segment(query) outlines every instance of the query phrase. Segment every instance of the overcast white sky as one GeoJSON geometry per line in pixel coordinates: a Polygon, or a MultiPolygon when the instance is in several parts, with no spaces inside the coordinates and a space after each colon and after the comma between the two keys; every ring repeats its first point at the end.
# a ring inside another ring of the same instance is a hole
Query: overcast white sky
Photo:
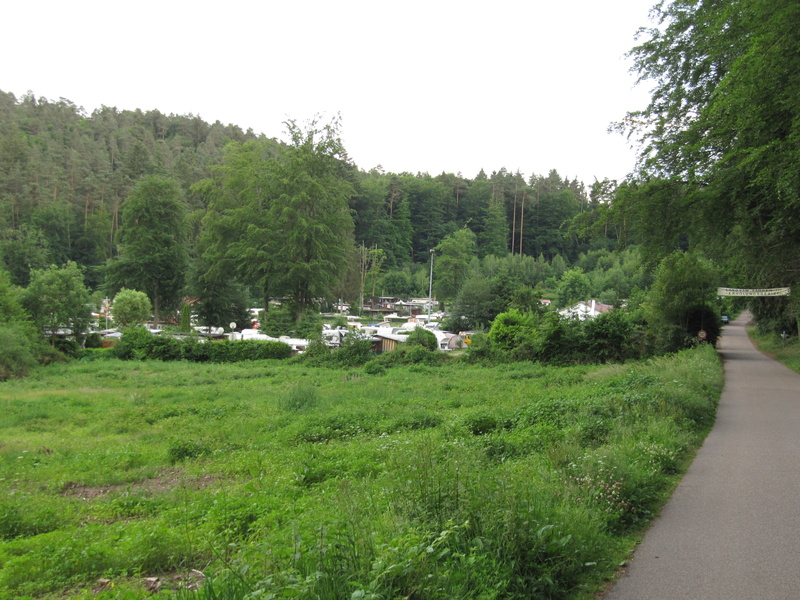
{"type": "Polygon", "coordinates": [[[494,0],[490,2],[439,0],[388,2],[377,0],[330,1],[274,0],[101,2],[92,0],[23,2],[11,0],[2,9],[0,89],[20,97],[29,91],[52,100],[64,97],[90,112],[102,105],[200,116],[208,122],[219,120],[283,139],[286,118],[304,121],[318,113],[342,116],[342,138],[353,161],[365,171],[378,165],[391,172],[461,173],[472,179],[482,167],[488,174],[503,167],[529,176],[557,169],[562,176],[577,177],[589,185],[596,178],[623,179],[634,167],[634,153],[621,135],[606,133],[609,123],[646,104],[646,90],[635,87],[625,54],[633,45],[636,29],[649,25],[648,12],[655,0],[494,0]]]}

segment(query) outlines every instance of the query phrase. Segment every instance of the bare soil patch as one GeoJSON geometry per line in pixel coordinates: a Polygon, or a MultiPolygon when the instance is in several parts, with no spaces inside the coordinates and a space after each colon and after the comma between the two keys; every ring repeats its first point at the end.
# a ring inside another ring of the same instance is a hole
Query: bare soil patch
{"type": "Polygon", "coordinates": [[[200,489],[210,486],[220,478],[213,475],[204,475],[198,478],[187,477],[181,469],[165,469],[155,477],[132,483],[101,486],[88,486],[70,482],[66,484],[61,493],[62,497],[80,498],[86,500],[91,500],[109,494],[126,490],[144,490],[156,494],[165,493],[177,488],[200,489]]]}

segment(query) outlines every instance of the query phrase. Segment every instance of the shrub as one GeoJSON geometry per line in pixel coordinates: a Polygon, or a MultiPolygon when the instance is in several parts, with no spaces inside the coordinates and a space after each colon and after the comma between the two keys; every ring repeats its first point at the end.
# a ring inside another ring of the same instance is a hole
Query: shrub
{"type": "Polygon", "coordinates": [[[144,360],[147,356],[147,349],[149,342],[153,337],[151,333],[143,327],[130,327],[124,329],[119,343],[113,349],[114,354],[119,358],[125,360],[144,360]]]}
{"type": "Polygon", "coordinates": [[[385,373],[385,368],[379,363],[374,360],[368,360],[364,365],[364,373],[372,375],[380,375],[385,373]]]}
{"type": "Polygon", "coordinates": [[[84,344],[84,348],[102,348],[102,336],[98,333],[91,333],[86,336],[84,344]]]}
{"type": "Polygon", "coordinates": [[[201,342],[195,338],[184,341],[168,336],[154,336],[145,329],[139,327],[126,329],[119,344],[114,349],[115,355],[119,358],[127,360],[134,359],[154,359],[167,361],[184,359],[194,362],[230,363],[248,360],[285,359],[291,355],[291,348],[283,342],[255,340],[223,341],[217,342],[201,342]]]}
{"type": "Polygon", "coordinates": [[[428,365],[433,366],[440,365],[448,359],[447,355],[443,352],[433,351],[421,345],[413,345],[403,344],[396,347],[393,351],[380,354],[373,360],[378,364],[387,366],[396,365],[428,365]]]}
{"type": "Polygon", "coordinates": [[[37,363],[37,343],[31,339],[29,327],[23,324],[11,323],[0,326],[0,347],[2,351],[0,355],[0,382],[11,378],[25,376],[37,363]]]}
{"type": "Polygon", "coordinates": [[[207,443],[189,440],[177,440],[170,443],[167,452],[167,458],[171,465],[189,459],[198,458],[212,453],[212,449],[207,443]]]}
{"type": "Polygon", "coordinates": [[[56,338],[54,342],[54,347],[65,355],[73,358],[77,357],[80,350],[80,344],[75,340],[56,338]]]}
{"type": "Polygon", "coordinates": [[[313,358],[320,357],[329,357],[331,354],[331,348],[326,344],[320,340],[312,340],[309,344],[304,353],[304,356],[313,358]]]}
{"type": "Polygon", "coordinates": [[[543,362],[555,363],[576,358],[576,348],[579,343],[579,337],[581,333],[581,322],[577,320],[570,320],[562,318],[559,314],[552,312],[545,314],[536,325],[533,344],[535,358],[543,362]]]}
{"type": "Polygon", "coordinates": [[[212,356],[212,362],[224,363],[248,360],[283,359],[289,358],[291,354],[291,347],[283,342],[256,340],[241,340],[206,343],[213,349],[212,356]]]}
{"type": "Polygon", "coordinates": [[[408,335],[405,343],[409,345],[416,345],[421,346],[430,350],[438,350],[438,343],[435,334],[421,327],[417,327],[408,335]]]}
{"type": "Polygon", "coordinates": [[[496,348],[491,342],[487,334],[472,334],[471,341],[467,352],[462,359],[466,362],[472,364],[487,364],[509,362],[509,353],[496,348]]]}
{"type": "Polygon", "coordinates": [[[30,502],[20,495],[10,495],[0,500],[0,539],[12,539],[17,537],[32,536],[54,530],[61,526],[64,520],[62,512],[58,509],[55,502],[30,502]]]}
{"type": "Polygon", "coordinates": [[[373,357],[372,347],[372,343],[368,337],[355,333],[350,333],[344,339],[341,346],[331,354],[331,360],[335,363],[346,366],[358,366],[364,364],[373,357]]]}
{"type": "Polygon", "coordinates": [[[585,341],[589,359],[593,362],[622,361],[633,356],[634,332],[632,323],[626,314],[619,309],[599,316],[586,322],[584,326],[585,341]]]}
{"type": "Polygon", "coordinates": [[[151,336],[151,338],[146,346],[146,358],[167,361],[180,360],[182,356],[182,342],[175,338],[165,335],[159,336],[151,336]]]}
{"type": "Polygon", "coordinates": [[[201,363],[211,361],[214,354],[214,343],[200,342],[198,338],[194,337],[184,341],[181,349],[182,351],[182,358],[187,361],[201,363]]]}
{"type": "Polygon", "coordinates": [[[531,314],[522,313],[515,308],[507,312],[499,314],[495,319],[488,334],[489,339],[496,348],[503,350],[512,350],[518,347],[524,338],[530,335],[533,327],[533,318],[531,314]]]}

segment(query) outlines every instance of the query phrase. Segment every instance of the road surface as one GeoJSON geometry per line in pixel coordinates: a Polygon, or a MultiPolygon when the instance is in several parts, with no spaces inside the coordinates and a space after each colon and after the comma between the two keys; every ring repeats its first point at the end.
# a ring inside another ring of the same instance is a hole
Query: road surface
{"type": "Polygon", "coordinates": [[[604,598],[612,600],[800,600],[800,375],[759,353],[746,336],[745,325],[750,317],[748,312],[724,328],[719,347],[725,366],[725,382],[715,425],[680,484],[636,550],[628,568],[604,598]]]}

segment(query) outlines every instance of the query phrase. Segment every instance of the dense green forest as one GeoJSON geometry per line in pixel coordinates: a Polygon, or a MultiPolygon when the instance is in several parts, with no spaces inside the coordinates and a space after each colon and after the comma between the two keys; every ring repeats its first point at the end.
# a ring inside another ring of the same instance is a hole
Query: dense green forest
{"type": "MultiPolygon", "coordinates": [[[[89,114],[66,99],[52,101],[29,94],[17,99],[10,93],[0,93],[0,235],[4,265],[16,284],[27,285],[30,269],[74,261],[86,268],[87,280],[93,286],[102,284],[101,266],[119,254],[118,234],[125,204],[137,180],[153,174],[174,180],[180,186],[186,211],[188,248],[195,248],[203,229],[202,221],[214,199],[209,187],[196,184],[220,176],[219,168],[235,169],[236,154],[256,153],[265,161],[282,153],[287,144],[231,125],[210,124],[193,115],[164,115],[157,111],[123,110],[105,106],[89,114]]],[[[482,171],[472,180],[453,174],[363,172],[340,149],[341,172],[336,175],[350,186],[346,197],[353,220],[353,241],[385,252],[384,269],[428,261],[430,249],[466,225],[475,235],[476,256],[515,254],[551,259],[558,254],[572,262],[585,247],[576,236],[566,235],[563,223],[603,201],[601,185],[588,192],[582,182],[562,178],[556,171],[528,177],[501,169],[488,175],[482,171]]]]}

